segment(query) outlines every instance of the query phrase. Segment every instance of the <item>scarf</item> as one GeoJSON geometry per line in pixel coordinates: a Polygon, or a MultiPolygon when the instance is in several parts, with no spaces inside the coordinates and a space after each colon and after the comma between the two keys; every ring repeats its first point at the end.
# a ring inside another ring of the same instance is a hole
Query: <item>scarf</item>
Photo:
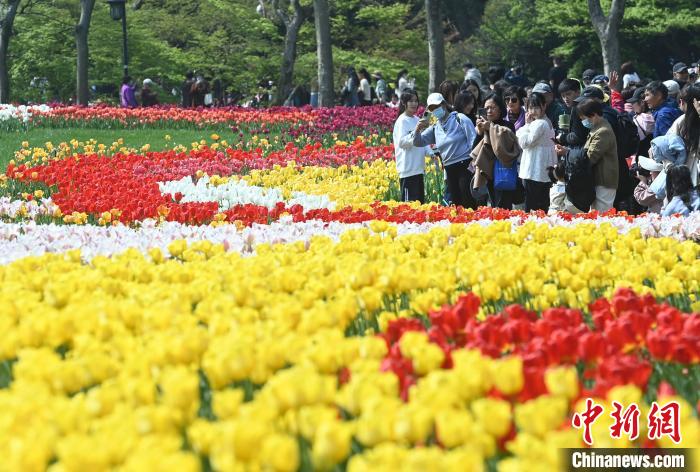
{"type": "Polygon", "coordinates": [[[514,122],[512,120],[509,113],[507,112],[506,114],[505,121],[512,122],[516,131],[525,125],[525,112],[523,108],[521,107],[519,116],[517,118],[514,122]]]}

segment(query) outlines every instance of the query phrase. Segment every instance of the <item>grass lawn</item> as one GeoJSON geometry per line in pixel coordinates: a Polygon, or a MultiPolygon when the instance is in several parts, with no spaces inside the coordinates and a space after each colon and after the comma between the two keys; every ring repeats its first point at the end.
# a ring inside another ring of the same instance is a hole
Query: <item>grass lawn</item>
{"type": "Polygon", "coordinates": [[[212,133],[217,133],[221,138],[233,143],[240,141],[238,134],[233,134],[226,126],[219,130],[208,129],[204,130],[149,129],[126,130],[92,129],[79,128],[37,129],[0,135],[0,174],[4,171],[9,162],[14,156],[14,152],[20,149],[23,141],[28,141],[31,147],[43,147],[45,143],[49,141],[56,145],[76,139],[83,142],[93,139],[108,146],[120,138],[124,138],[124,146],[128,147],[139,148],[145,144],[150,144],[153,151],[170,149],[178,143],[189,147],[192,142],[204,139],[211,141],[210,137],[212,133]],[[170,135],[171,140],[166,142],[165,135],[170,135]]]}

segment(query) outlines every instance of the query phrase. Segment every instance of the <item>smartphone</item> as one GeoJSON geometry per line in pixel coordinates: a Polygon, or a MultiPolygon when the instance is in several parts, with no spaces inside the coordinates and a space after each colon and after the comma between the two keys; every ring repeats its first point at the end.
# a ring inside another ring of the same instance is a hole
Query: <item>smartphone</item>
{"type": "Polygon", "coordinates": [[[478,111],[478,116],[485,118],[486,116],[486,109],[484,108],[479,108],[478,111]]]}

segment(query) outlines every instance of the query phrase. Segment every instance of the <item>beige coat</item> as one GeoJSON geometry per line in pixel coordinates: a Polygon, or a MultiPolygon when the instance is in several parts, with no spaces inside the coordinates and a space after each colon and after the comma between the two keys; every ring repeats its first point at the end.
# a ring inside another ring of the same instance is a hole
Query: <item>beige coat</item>
{"type": "Polygon", "coordinates": [[[522,152],[515,134],[507,127],[498,125],[490,124],[489,127],[480,143],[472,150],[471,156],[474,160],[475,172],[474,189],[485,185],[487,180],[493,180],[493,171],[496,158],[506,167],[511,167],[522,152]]]}
{"type": "Polygon", "coordinates": [[[591,163],[594,177],[595,185],[611,189],[617,189],[619,173],[616,138],[611,126],[605,119],[602,119],[599,125],[591,130],[584,146],[586,150],[586,154],[591,163]]]}

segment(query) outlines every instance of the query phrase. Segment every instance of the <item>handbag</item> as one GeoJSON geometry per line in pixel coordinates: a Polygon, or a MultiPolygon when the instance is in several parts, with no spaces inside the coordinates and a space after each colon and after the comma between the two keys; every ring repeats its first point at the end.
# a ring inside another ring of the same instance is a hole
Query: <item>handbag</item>
{"type": "Polygon", "coordinates": [[[494,165],[494,189],[501,191],[511,191],[516,190],[518,174],[517,163],[514,162],[511,167],[505,167],[497,158],[494,165]]]}

